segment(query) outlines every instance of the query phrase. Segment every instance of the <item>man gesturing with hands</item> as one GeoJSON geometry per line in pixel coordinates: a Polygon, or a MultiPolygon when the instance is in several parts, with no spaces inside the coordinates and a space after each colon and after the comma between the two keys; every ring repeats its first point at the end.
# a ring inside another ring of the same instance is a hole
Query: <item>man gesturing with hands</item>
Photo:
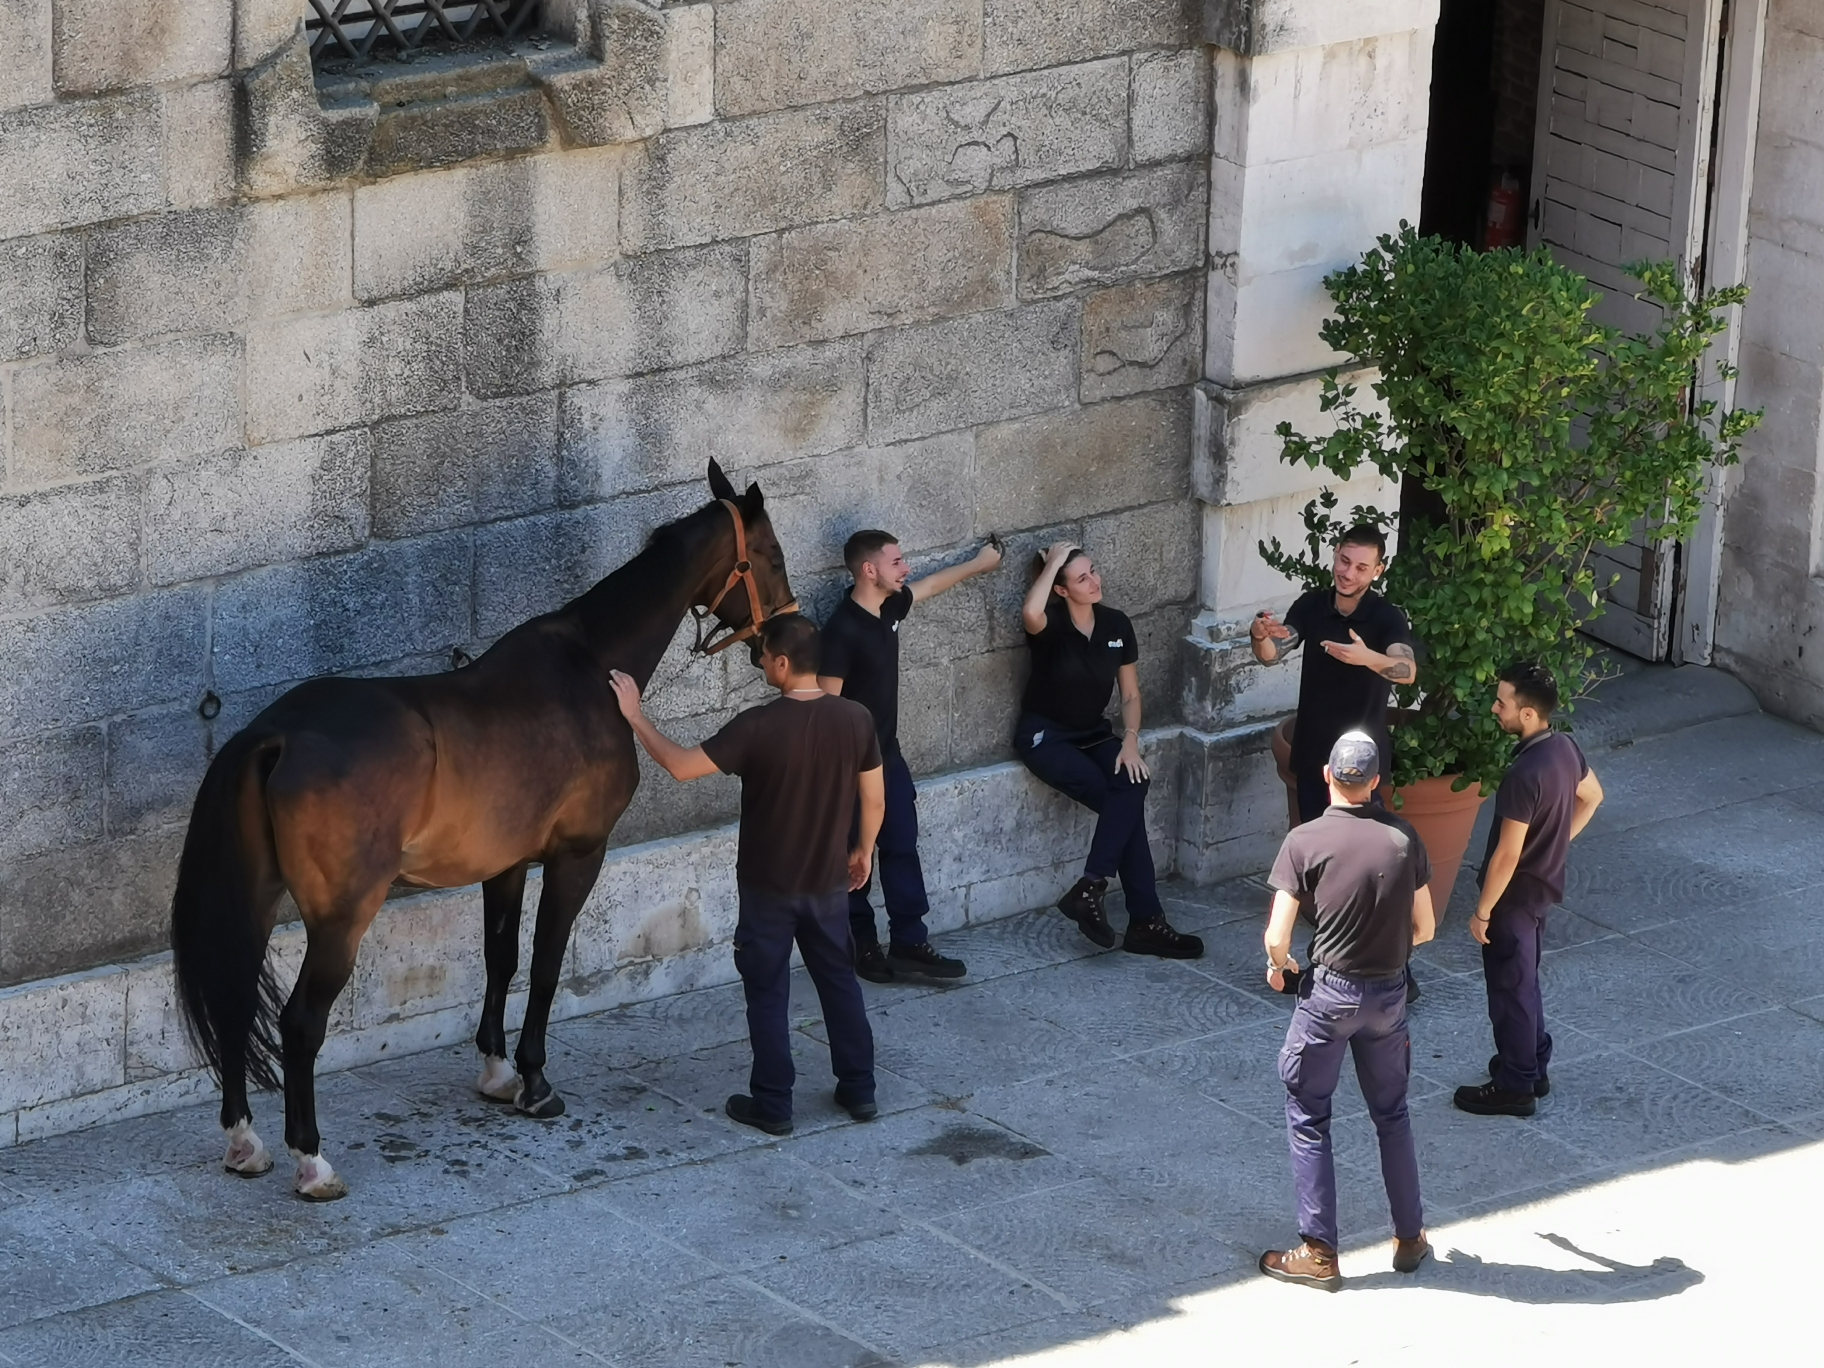
{"type": "Polygon", "coordinates": [[[788,1023],[790,955],[795,941],[820,998],[836,1082],[835,1099],[858,1122],[876,1117],[873,1037],[855,973],[847,894],[867,883],[885,806],[882,762],[873,719],[863,705],[827,693],[817,685],[819,633],[811,620],[794,614],[768,620],[761,630],[761,667],[780,698],[743,712],[699,746],[685,747],[667,738],[642,714],[638,684],[622,671],[610,674],[617,701],[639,742],[673,778],[687,782],[719,771],[742,777],[742,794],[737,872],[739,910],[733,956],[744,987],[753,1058],[749,1093],[729,1096],[724,1108],[731,1119],[777,1136],[792,1132],[794,1080],[788,1023]],[[861,812],[854,845],[849,839],[858,799],[861,812]]]}

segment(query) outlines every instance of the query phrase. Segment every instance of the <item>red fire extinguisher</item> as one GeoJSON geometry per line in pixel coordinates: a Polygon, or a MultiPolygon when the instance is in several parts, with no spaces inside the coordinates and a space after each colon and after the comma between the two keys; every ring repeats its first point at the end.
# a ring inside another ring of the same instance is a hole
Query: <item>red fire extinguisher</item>
{"type": "Polygon", "coordinates": [[[1524,236],[1519,179],[1511,169],[1503,169],[1491,186],[1486,213],[1483,244],[1485,249],[1506,248],[1521,245],[1524,236]]]}

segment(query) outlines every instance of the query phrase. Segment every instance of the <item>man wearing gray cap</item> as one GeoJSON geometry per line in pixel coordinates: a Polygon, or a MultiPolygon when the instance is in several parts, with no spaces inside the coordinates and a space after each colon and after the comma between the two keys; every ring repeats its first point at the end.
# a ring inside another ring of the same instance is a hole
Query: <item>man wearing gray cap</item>
{"type": "Polygon", "coordinates": [[[1432,938],[1436,924],[1429,892],[1430,864],[1422,842],[1409,824],[1370,802],[1379,778],[1377,742],[1363,731],[1349,731],[1336,740],[1323,771],[1331,802],[1321,815],[1288,833],[1268,880],[1276,893],[1265,938],[1268,982],[1277,992],[1294,991],[1298,999],[1278,1065],[1287,1093],[1286,1112],[1302,1242],[1296,1249],[1268,1251],[1258,1260],[1261,1271],[1276,1279],[1334,1290],[1339,1286],[1336,1185],[1330,1128],[1333,1101],[1345,1052],[1352,1053],[1361,1090],[1377,1131],[1381,1163],[1395,1234],[1393,1265],[1397,1272],[1413,1273],[1428,1253],[1407,1097],[1410,1068],[1405,969],[1412,948],[1432,938]],[[1315,926],[1305,971],[1291,956],[1292,937],[1301,899],[1315,907],[1315,926]]]}

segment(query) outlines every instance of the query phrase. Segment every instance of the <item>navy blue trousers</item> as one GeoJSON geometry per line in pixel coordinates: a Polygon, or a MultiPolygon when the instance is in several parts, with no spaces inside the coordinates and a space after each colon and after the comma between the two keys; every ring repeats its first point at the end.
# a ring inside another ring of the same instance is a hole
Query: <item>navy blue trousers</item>
{"type": "Polygon", "coordinates": [[[1024,714],[1014,739],[1016,751],[1029,770],[1045,783],[1096,813],[1098,818],[1084,872],[1090,878],[1118,877],[1126,896],[1130,922],[1162,917],[1163,909],[1157,893],[1155,867],[1145,829],[1145,799],[1151,780],[1136,783],[1114,768],[1121,741],[1103,728],[1088,732],[1072,732],[1033,714],[1024,714]]]}
{"type": "Polygon", "coordinates": [[[1546,1073],[1552,1053],[1552,1039],[1545,1029],[1539,967],[1548,907],[1513,907],[1504,902],[1496,905],[1491,917],[1488,945],[1481,947],[1489,1013],[1499,1065],[1492,1081],[1503,1090],[1531,1095],[1537,1080],[1546,1073]]]}
{"type": "Polygon", "coordinates": [[[744,988],[753,1058],[749,1089],[760,1115],[770,1120],[790,1120],[795,1073],[791,1051],[788,1010],[791,952],[795,941],[820,999],[839,1101],[846,1105],[875,1099],[874,1044],[853,962],[854,951],[848,928],[846,888],[823,894],[788,896],[741,884],[739,888],[739,917],[734,939],[734,960],[744,988]]]}
{"type": "MultiPolygon", "coordinates": [[[[918,832],[915,785],[897,745],[884,758],[885,813],[878,837],[875,863],[888,920],[890,943],[909,947],[927,944],[929,936],[924,917],[930,908],[917,848],[918,832]]],[[[870,897],[875,871],[871,871],[869,883],[848,894],[848,909],[853,937],[858,946],[878,943],[878,932],[870,897]]],[[[851,849],[859,839],[859,803],[851,832],[851,849]]]]}
{"type": "Polygon", "coordinates": [[[1352,1053],[1360,1088],[1377,1131],[1381,1169],[1396,1236],[1415,1239],[1424,1227],[1415,1145],[1408,1112],[1410,1053],[1403,974],[1377,981],[1362,981],[1312,965],[1302,977],[1298,1000],[1279,1059],[1279,1075],[1287,1090],[1286,1115],[1301,1238],[1318,1240],[1334,1249],[1338,1240],[1337,1195],[1331,1131],[1332,1103],[1345,1053],[1352,1053]]]}

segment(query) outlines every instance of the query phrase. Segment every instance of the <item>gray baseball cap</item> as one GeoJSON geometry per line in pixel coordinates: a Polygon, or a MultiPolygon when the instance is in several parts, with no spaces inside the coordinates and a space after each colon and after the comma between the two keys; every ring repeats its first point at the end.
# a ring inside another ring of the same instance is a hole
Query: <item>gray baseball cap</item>
{"type": "Polygon", "coordinates": [[[1363,732],[1357,730],[1344,733],[1331,749],[1328,763],[1333,781],[1345,787],[1354,787],[1367,783],[1378,775],[1380,767],[1378,747],[1374,739],[1363,732]]]}

